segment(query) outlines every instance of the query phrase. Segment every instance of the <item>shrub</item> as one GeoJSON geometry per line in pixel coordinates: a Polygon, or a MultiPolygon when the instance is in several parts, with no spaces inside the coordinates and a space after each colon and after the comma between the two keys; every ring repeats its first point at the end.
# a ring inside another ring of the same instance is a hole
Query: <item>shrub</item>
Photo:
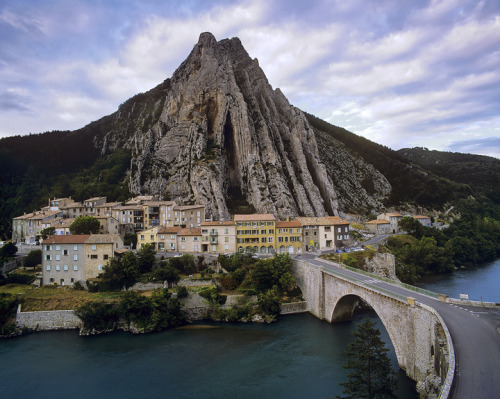
{"type": "Polygon", "coordinates": [[[85,328],[89,330],[94,330],[100,332],[114,329],[118,323],[119,319],[119,312],[117,308],[114,304],[106,303],[102,301],[85,302],[75,310],[75,314],[81,319],[85,328]]]}
{"type": "Polygon", "coordinates": [[[177,298],[180,299],[186,298],[188,295],[188,291],[186,287],[184,286],[179,286],[177,289],[177,298]]]}

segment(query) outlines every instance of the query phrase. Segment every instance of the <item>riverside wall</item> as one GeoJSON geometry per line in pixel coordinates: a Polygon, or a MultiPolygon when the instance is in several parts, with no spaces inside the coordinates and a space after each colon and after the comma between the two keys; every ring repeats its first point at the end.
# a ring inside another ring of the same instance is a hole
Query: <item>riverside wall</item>
{"type": "Polygon", "coordinates": [[[21,312],[21,305],[19,305],[16,316],[16,323],[19,328],[24,329],[24,328],[37,331],[70,329],[78,329],[81,324],[81,320],[75,315],[73,310],[46,311],[28,312],[21,312]]]}

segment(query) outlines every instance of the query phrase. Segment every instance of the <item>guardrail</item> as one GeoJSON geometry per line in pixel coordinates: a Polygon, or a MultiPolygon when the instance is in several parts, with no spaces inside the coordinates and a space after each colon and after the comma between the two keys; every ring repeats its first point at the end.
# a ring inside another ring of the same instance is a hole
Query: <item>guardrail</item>
{"type": "Polygon", "coordinates": [[[372,289],[372,290],[386,295],[392,298],[400,301],[406,303],[408,302],[407,296],[402,295],[394,292],[366,282],[343,274],[323,267],[323,271],[331,274],[354,283],[361,286],[372,289]]]}
{"type": "MultiPolygon", "coordinates": [[[[354,272],[387,282],[394,285],[400,286],[409,290],[438,299],[440,294],[434,292],[417,287],[398,281],[385,277],[372,273],[355,268],[342,264],[341,267],[354,272]]],[[[339,264],[334,263],[324,259],[319,258],[320,261],[329,262],[334,264],[338,267],[339,264]]]]}

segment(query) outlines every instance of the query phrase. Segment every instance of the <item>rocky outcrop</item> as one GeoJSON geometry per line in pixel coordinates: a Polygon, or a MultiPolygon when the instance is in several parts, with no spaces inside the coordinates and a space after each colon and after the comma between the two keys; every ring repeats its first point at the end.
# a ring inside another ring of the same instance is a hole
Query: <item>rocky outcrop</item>
{"type": "Polygon", "coordinates": [[[319,149],[319,155],[322,162],[324,164],[336,190],[338,197],[339,207],[345,212],[378,212],[384,209],[383,200],[387,198],[390,194],[392,189],[391,185],[383,174],[357,154],[353,154],[343,143],[335,139],[326,133],[320,130],[314,129],[319,149]]]}
{"type": "Polygon", "coordinates": [[[111,129],[95,142],[105,153],[119,146],[130,147],[133,154],[130,177],[130,190],[135,193],[148,193],[186,203],[199,202],[206,204],[208,214],[216,218],[229,217],[227,198],[246,202],[258,212],[269,212],[281,217],[301,215],[313,216],[334,215],[338,214],[338,199],[332,180],[320,158],[314,133],[302,112],[290,104],[279,89],[273,90],[256,59],[251,59],[237,38],[217,41],[211,33],[203,33],[191,53],[172,76],[152,91],[135,97],[125,103],[116,114],[111,129]]]}
{"type": "Polygon", "coordinates": [[[395,260],[395,256],[389,253],[375,253],[372,257],[366,258],[363,267],[364,270],[378,275],[380,276],[389,278],[393,280],[398,280],[396,275],[395,260]]]}

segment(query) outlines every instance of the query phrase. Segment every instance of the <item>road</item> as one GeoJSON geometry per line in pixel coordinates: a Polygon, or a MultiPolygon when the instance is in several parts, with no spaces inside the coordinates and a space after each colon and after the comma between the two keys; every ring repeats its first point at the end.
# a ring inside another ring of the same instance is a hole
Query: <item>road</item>
{"type": "Polygon", "coordinates": [[[458,399],[483,399],[500,398],[500,308],[492,309],[475,307],[459,306],[442,302],[434,298],[379,280],[352,271],[337,267],[315,258],[315,255],[304,254],[299,258],[316,265],[324,267],[352,279],[356,279],[362,282],[370,281],[370,284],[406,297],[411,296],[418,301],[434,308],[440,315],[446,324],[451,335],[455,352],[456,365],[454,381],[450,397],[458,399]]]}

